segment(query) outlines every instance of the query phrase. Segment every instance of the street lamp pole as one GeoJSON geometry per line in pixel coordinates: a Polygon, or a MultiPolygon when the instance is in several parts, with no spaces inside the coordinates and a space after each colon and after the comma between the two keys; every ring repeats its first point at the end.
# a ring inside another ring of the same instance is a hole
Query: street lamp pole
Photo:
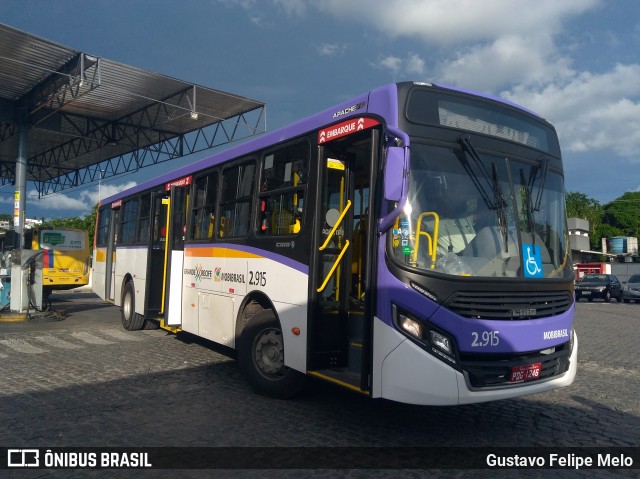
{"type": "Polygon", "coordinates": [[[100,202],[101,198],[101,182],[103,178],[105,171],[105,170],[100,169],[99,184],[98,199],[98,203],[100,202]]]}

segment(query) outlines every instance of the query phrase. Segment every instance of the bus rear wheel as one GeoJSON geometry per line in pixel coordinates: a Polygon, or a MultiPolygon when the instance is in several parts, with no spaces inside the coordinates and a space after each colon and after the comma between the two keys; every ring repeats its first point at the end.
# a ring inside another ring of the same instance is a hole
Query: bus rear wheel
{"type": "Polygon", "coordinates": [[[132,281],[128,281],[123,288],[122,299],[122,322],[124,329],[131,331],[140,330],[144,324],[144,318],[142,315],[135,313],[135,291],[132,281]]]}
{"type": "Polygon", "coordinates": [[[272,310],[264,310],[254,315],[242,330],[239,345],[238,357],[240,368],[249,383],[256,392],[263,395],[275,398],[283,399],[291,397],[300,391],[304,385],[305,375],[284,365],[284,345],[281,328],[272,310]]]}

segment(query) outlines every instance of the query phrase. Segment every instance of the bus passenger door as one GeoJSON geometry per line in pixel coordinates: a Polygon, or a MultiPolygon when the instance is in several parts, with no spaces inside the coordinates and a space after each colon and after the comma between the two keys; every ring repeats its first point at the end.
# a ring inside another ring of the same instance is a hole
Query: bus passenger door
{"type": "Polygon", "coordinates": [[[152,193],[151,228],[147,270],[147,283],[145,303],[145,317],[152,318],[161,317],[163,310],[164,284],[167,235],[167,226],[170,202],[168,193],[152,193]]]}
{"type": "Polygon", "coordinates": [[[164,272],[162,276],[164,284],[163,304],[164,320],[167,326],[177,326],[182,324],[182,271],[184,263],[184,242],[187,231],[187,212],[189,208],[189,186],[171,186],[169,201],[166,207],[168,222],[166,252],[164,266],[164,272]]]}
{"type": "Polygon", "coordinates": [[[369,130],[320,146],[320,176],[315,239],[315,256],[312,262],[312,285],[310,309],[309,373],[360,392],[368,393],[367,348],[363,347],[367,340],[365,333],[366,288],[365,281],[367,270],[369,193],[371,180],[372,148],[378,137],[378,130],[369,130]]]}
{"type": "Polygon", "coordinates": [[[120,210],[119,207],[111,210],[111,216],[109,226],[108,238],[106,255],[105,276],[105,298],[110,300],[115,301],[115,264],[117,260],[116,252],[117,240],[117,232],[119,224],[119,214],[120,210]]]}

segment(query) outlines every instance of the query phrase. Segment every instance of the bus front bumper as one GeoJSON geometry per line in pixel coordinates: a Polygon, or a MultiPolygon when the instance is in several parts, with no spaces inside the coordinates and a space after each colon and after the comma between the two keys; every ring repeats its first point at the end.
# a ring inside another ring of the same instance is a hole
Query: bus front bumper
{"type": "Polygon", "coordinates": [[[400,402],[421,405],[455,405],[477,403],[511,398],[543,392],[570,385],[575,378],[577,367],[578,338],[575,334],[568,371],[548,379],[491,388],[471,388],[463,374],[444,362],[436,358],[405,337],[376,318],[374,329],[374,345],[373,397],[380,397],[400,402]]]}

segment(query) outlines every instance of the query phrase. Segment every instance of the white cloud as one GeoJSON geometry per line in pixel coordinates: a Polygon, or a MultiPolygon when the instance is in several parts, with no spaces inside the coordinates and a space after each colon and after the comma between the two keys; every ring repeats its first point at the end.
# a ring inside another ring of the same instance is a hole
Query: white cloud
{"type": "Polygon", "coordinates": [[[274,3],[282,10],[290,16],[304,16],[307,12],[307,0],[274,0],[274,3]]]}
{"type": "MultiPolygon", "coordinates": [[[[324,15],[357,31],[356,24],[375,31],[378,43],[370,49],[376,56],[370,66],[389,73],[393,80],[411,78],[446,83],[500,95],[540,113],[554,124],[558,130],[564,151],[597,161],[614,157],[627,163],[640,161],[640,63],[634,59],[635,64],[614,64],[615,59],[598,58],[598,72],[592,72],[577,62],[585,48],[585,42],[605,42],[612,48],[618,42],[630,42],[640,37],[640,26],[627,38],[621,39],[613,25],[608,36],[606,30],[594,32],[576,30],[571,22],[589,11],[615,7],[602,0],[493,0],[272,0],[270,10],[296,18],[309,17],[314,14],[324,15]]],[[[267,13],[269,4],[252,0],[235,0],[250,14],[260,8],[267,13]]],[[[333,54],[328,47],[323,54],[333,54]]]]}
{"type": "Polygon", "coordinates": [[[549,83],[540,87],[535,87],[523,85],[501,93],[501,96],[525,105],[538,112],[555,124],[561,137],[563,148],[568,151],[581,152],[593,150],[611,151],[618,155],[633,158],[640,162],[640,65],[617,65],[610,71],[600,74],[585,72],[575,75],[564,82],[549,83]]]}
{"type": "Polygon", "coordinates": [[[420,75],[424,74],[425,70],[425,63],[423,59],[418,55],[414,53],[411,53],[406,61],[407,65],[406,66],[408,73],[420,75]]]}
{"type": "Polygon", "coordinates": [[[255,0],[214,0],[229,8],[237,6],[241,8],[245,11],[249,18],[252,23],[258,26],[263,26],[267,23],[265,19],[265,15],[259,10],[258,6],[258,2],[255,0]]]}
{"type": "MultiPolygon", "coordinates": [[[[136,186],[137,186],[137,182],[133,181],[129,181],[123,184],[110,184],[103,181],[101,185],[101,190],[100,195],[102,200],[115,194],[136,186]]],[[[98,193],[97,189],[91,193],[93,193],[91,197],[92,204],[98,203],[98,193]]]]}
{"type": "Polygon", "coordinates": [[[387,56],[380,59],[372,65],[376,67],[389,70],[394,74],[397,74],[400,70],[403,64],[403,60],[397,57],[393,56],[387,56]]]}
{"type": "MultiPolygon", "coordinates": [[[[229,8],[232,7],[239,7],[244,10],[253,24],[261,27],[272,26],[274,23],[273,19],[274,15],[269,10],[267,2],[254,0],[214,0],[229,8]]],[[[305,16],[308,10],[308,0],[272,0],[271,3],[275,5],[278,11],[283,13],[290,17],[301,17],[305,16]]]]}
{"type": "Polygon", "coordinates": [[[393,55],[385,56],[370,64],[376,68],[390,71],[395,77],[399,75],[406,76],[423,75],[425,71],[425,62],[420,56],[414,53],[410,53],[404,59],[393,55]]]}
{"type": "Polygon", "coordinates": [[[488,44],[474,45],[457,51],[454,58],[444,60],[439,67],[437,77],[448,83],[484,91],[495,91],[506,85],[549,83],[549,81],[562,80],[574,74],[570,67],[570,59],[557,56],[552,40],[549,36],[538,35],[530,38],[519,36],[503,36],[488,44]]]}
{"type": "MultiPolygon", "coordinates": [[[[52,194],[37,200],[38,194],[36,190],[32,190],[28,192],[26,205],[27,215],[29,215],[29,210],[36,207],[40,210],[46,211],[46,218],[56,217],[60,212],[77,216],[83,216],[91,213],[92,208],[98,201],[98,186],[96,185],[89,188],[75,192],[52,194]]],[[[106,184],[102,183],[100,190],[100,196],[104,199],[114,194],[137,185],[135,181],[130,181],[123,184],[106,184]]]]}
{"type": "Polygon", "coordinates": [[[343,54],[346,50],[347,46],[342,44],[324,43],[316,46],[316,50],[320,56],[333,57],[339,56],[343,54]]]}
{"type": "Polygon", "coordinates": [[[340,18],[346,18],[372,25],[381,31],[393,37],[405,36],[419,38],[431,43],[448,45],[482,41],[491,41],[499,37],[510,35],[529,35],[543,31],[558,31],[564,18],[584,12],[599,4],[601,0],[538,0],[534,2],[527,0],[494,0],[490,1],[466,0],[359,0],[317,0],[312,3],[322,10],[340,18]]]}
{"type": "Polygon", "coordinates": [[[37,200],[38,194],[36,190],[32,190],[28,192],[26,210],[29,212],[30,207],[36,206],[41,209],[45,209],[52,214],[56,211],[60,210],[83,211],[91,210],[87,200],[88,196],[86,191],[81,191],[79,197],[73,197],[73,193],[69,194],[62,194],[64,193],[49,195],[37,200]]]}
{"type": "MultiPolygon", "coordinates": [[[[433,75],[425,79],[498,94],[540,113],[557,126],[565,152],[599,152],[603,155],[625,157],[626,161],[640,163],[640,64],[612,65],[609,70],[593,73],[577,67],[572,56],[581,48],[579,41],[572,38],[558,40],[569,22],[579,15],[603,5],[601,0],[541,0],[534,2],[527,0],[376,0],[320,0],[315,3],[319,9],[338,18],[346,18],[372,27],[392,38],[405,37],[423,42],[426,51],[434,51],[433,57],[440,59],[433,69],[433,75]]],[[[425,75],[425,63],[419,54],[398,55],[396,49],[393,55],[381,56],[372,66],[388,70],[395,78],[401,74],[425,75]]],[[[608,42],[615,43],[617,37],[604,35],[608,42]]]]}

